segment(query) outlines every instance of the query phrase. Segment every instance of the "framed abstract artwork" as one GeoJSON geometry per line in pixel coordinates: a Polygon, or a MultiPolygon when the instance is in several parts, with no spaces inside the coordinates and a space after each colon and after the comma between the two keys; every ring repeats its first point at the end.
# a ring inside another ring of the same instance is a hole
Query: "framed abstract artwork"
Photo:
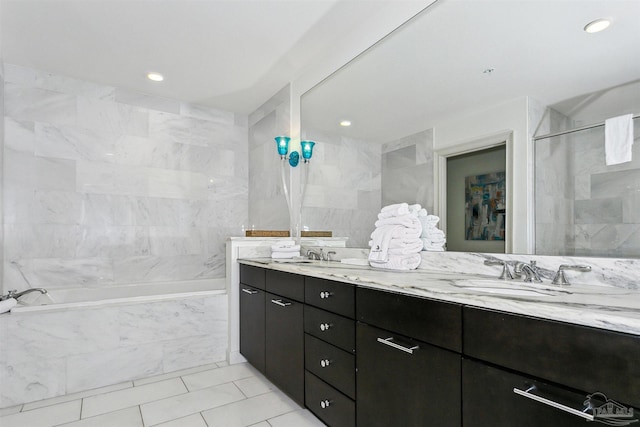
{"type": "Polygon", "coordinates": [[[505,172],[495,172],[481,175],[467,176],[465,180],[465,240],[505,241],[505,172]]]}

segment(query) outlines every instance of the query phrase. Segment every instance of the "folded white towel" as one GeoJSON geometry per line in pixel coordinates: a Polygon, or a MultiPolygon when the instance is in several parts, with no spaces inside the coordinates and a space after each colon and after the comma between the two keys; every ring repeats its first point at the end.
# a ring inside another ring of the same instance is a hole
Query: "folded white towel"
{"type": "Polygon", "coordinates": [[[278,241],[271,245],[272,250],[276,250],[281,248],[285,248],[292,247],[296,245],[295,241],[291,240],[280,240],[282,241],[278,241]]]}
{"type": "Polygon", "coordinates": [[[384,217],[405,215],[409,213],[409,207],[407,203],[401,203],[397,204],[394,204],[383,207],[379,213],[384,214],[384,217]]]}
{"type": "Polygon", "coordinates": [[[287,252],[275,252],[275,251],[271,253],[271,258],[274,259],[288,259],[297,257],[301,256],[299,251],[287,252]]]}
{"type": "Polygon", "coordinates": [[[425,251],[440,252],[444,252],[445,250],[443,246],[429,246],[424,249],[425,251]]]}
{"type": "MultiPolygon", "coordinates": [[[[389,256],[396,255],[404,255],[417,253],[423,250],[423,242],[419,239],[415,239],[413,244],[407,244],[393,247],[393,244],[390,244],[388,251],[389,256]]],[[[392,239],[391,241],[392,243],[397,239],[392,239]]]]}
{"type": "Polygon", "coordinates": [[[422,208],[417,213],[418,217],[427,217],[428,215],[428,213],[426,209],[422,208]]]}
{"type": "Polygon", "coordinates": [[[424,238],[422,238],[423,246],[424,250],[429,251],[444,251],[444,246],[446,242],[445,240],[437,242],[432,241],[424,238]]]}
{"type": "Polygon", "coordinates": [[[370,266],[380,269],[401,270],[411,270],[415,269],[420,265],[422,258],[419,252],[414,254],[406,255],[397,255],[389,256],[388,262],[374,262],[370,261],[370,266]]]}
{"type": "Polygon", "coordinates": [[[445,235],[443,231],[439,229],[435,228],[432,228],[427,230],[420,236],[429,240],[436,241],[444,240],[445,239],[445,235]]]}
{"type": "Polygon", "coordinates": [[[394,233],[402,231],[405,227],[401,225],[388,225],[378,227],[372,232],[371,237],[372,243],[370,252],[368,257],[369,261],[386,262],[388,259],[388,253],[389,245],[394,233]]]}
{"type": "Polygon", "coordinates": [[[405,214],[407,215],[398,216],[387,218],[377,220],[374,225],[378,227],[389,225],[402,225],[409,228],[417,228],[422,229],[420,221],[416,214],[405,214]]]}
{"type": "Polygon", "coordinates": [[[605,154],[607,166],[628,162],[632,160],[632,150],[634,137],[633,118],[633,114],[629,114],[607,119],[605,122],[605,154]]]}
{"type": "Polygon", "coordinates": [[[414,238],[416,237],[408,238],[399,238],[395,237],[393,238],[392,238],[389,245],[389,249],[402,248],[408,247],[411,246],[415,246],[416,244],[421,242],[420,238],[414,238]]]}
{"type": "Polygon", "coordinates": [[[270,249],[274,252],[299,252],[301,248],[301,246],[300,245],[282,246],[272,245],[270,249]]]}
{"type": "Polygon", "coordinates": [[[8,298],[8,299],[1,301],[0,302],[0,313],[3,313],[11,311],[11,309],[17,305],[17,300],[13,298],[8,298]]]}

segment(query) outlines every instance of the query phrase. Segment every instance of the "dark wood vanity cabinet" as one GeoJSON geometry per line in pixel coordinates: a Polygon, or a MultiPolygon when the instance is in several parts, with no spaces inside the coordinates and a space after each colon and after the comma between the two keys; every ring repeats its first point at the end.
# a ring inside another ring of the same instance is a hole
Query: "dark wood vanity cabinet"
{"type": "Polygon", "coordinates": [[[239,326],[240,330],[240,353],[256,368],[261,372],[265,374],[265,270],[263,269],[250,266],[241,266],[240,271],[240,298],[239,326]]]}
{"type": "Polygon", "coordinates": [[[356,316],[359,321],[356,328],[357,402],[357,425],[364,427],[397,425],[408,426],[434,426],[441,427],[461,425],[461,327],[461,306],[437,301],[362,288],[357,288],[356,293],[357,304],[356,316]]]}
{"type": "MultiPolygon", "coordinates": [[[[640,337],[611,331],[503,312],[466,306],[464,310],[464,353],[466,358],[463,371],[463,425],[472,427],[521,425],[536,427],[585,425],[584,411],[587,395],[598,392],[624,406],[638,408],[640,404],[640,337]]],[[[603,399],[593,405],[603,404],[603,399]]]]}
{"type": "Polygon", "coordinates": [[[584,403],[590,393],[600,392],[625,407],[640,408],[640,337],[610,331],[413,296],[245,265],[240,265],[240,351],[252,365],[263,372],[273,383],[331,427],[419,426],[456,427],[572,427],[585,424],[584,403]]]}
{"type": "Polygon", "coordinates": [[[332,427],[355,427],[356,409],[355,322],[354,318],[355,304],[355,287],[347,284],[309,277],[305,281],[305,310],[304,314],[305,346],[305,405],[326,424],[332,427]]]}

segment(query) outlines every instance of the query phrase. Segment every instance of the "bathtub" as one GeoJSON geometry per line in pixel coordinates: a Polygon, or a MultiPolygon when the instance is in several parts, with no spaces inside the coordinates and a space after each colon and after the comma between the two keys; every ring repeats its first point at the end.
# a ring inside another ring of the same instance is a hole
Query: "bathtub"
{"type": "Polygon", "coordinates": [[[224,279],[144,284],[130,284],[101,288],[49,289],[49,294],[30,293],[21,298],[24,302],[15,307],[10,313],[0,314],[0,377],[4,381],[0,391],[0,408],[129,381],[141,378],[226,360],[228,343],[228,302],[224,279]]]}

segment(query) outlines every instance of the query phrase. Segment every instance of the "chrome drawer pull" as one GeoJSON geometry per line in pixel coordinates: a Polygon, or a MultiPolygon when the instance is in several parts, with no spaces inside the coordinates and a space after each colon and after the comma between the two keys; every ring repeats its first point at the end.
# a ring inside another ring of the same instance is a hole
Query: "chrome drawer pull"
{"type": "Polygon", "coordinates": [[[278,299],[272,299],[271,302],[282,307],[284,307],[292,305],[292,303],[290,302],[283,302],[282,300],[278,299]]]}
{"type": "Polygon", "coordinates": [[[328,408],[331,404],[332,402],[330,400],[326,399],[324,401],[323,399],[320,403],[321,408],[324,409],[328,408]]]}
{"type": "Polygon", "coordinates": [[[254,290],[243,288],[242,289],[243,292],[251,295],[256,294],[259,292],[256,290],[254,290]]]}
{"type": "Polygon", "coordinates": [[[382,338],[378,337],[377,341],[383,344],[387,345],[391,347],[405,352],[411,354],[416,350],[420,347],[416,345],[412,347],[406,347],[398,344],[394,342],[394,337],[382,338]]]}
{"type": "Polygon", "coordinates": [[[521,390],[515,387],[513,390],[514,393],[544,404],[574,415],[581,417],[589,421],[594,421],[594,416],[551,400],[529,393],[536,389],[534,385],[527,390],[521,390]]]}
{"type": "Polygon", "coordinates": [[[328,291],[321,291],[320,294],[320,298],[322,299],[326,299],[333,295],[334,294],[328,291]]]}
{"type": "Polygon", "coordinates": [[[328,323],[321,323],[320,326],[319,325],[321,331],[326,331],[330,329],[333,325],[328,323]]]}
{"type": "Polygon", "coordinates": [[[331,363],[331,361],[327,359],[324,359],[320,361],[320,364],[323,369],[324,368],[328,367],[331,363]]]}

